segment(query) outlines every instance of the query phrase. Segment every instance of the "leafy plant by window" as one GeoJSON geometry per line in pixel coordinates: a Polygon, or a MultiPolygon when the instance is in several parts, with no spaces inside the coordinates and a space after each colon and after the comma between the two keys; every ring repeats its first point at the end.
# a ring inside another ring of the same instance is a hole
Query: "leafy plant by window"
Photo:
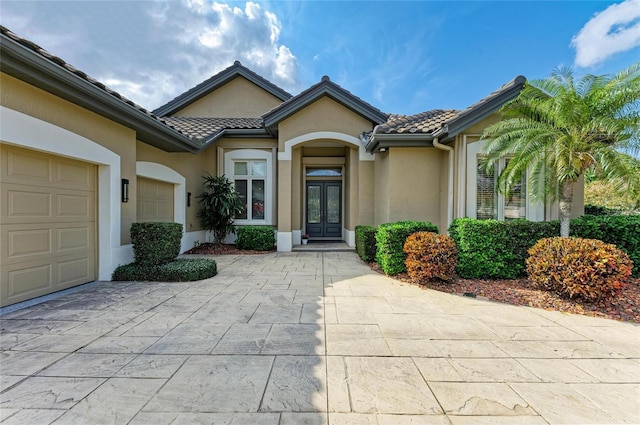
{"type": "Polygon", "coordinates": [[[240,196],[236,191],[233,183],[224,176],[214,176],[207,174],[204,178],[203,186],[204,192],[200,195],[197,198],[201,208],[198,212],[198,217],[203,228],[212,232],[215,243],[222,243],[228,234],[235,233],[235,226],[233,225],[234,217],[242,212],[244,208],[244,204],[240,196]]]}

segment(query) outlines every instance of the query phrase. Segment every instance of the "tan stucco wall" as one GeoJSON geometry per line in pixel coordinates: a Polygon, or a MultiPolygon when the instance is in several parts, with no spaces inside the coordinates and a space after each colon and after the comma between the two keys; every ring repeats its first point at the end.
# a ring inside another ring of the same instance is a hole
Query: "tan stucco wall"
{"type": "MultiPolygon", "coordinates": [[[[433,148],[391,148],[387,153],[388,171],[385,168],[384,160],[380,161],[380,169],[382,176],[378,179],[378,167],[376,167],[376,183],[385,178],[384,174],[388,172],[388,200],[384,200],[384,181],[381,182],[381,187],[376,186],[376,195],[381,197],[380,201],[376,200],[376,224],[406,220],[428,221],[436,225],[442,231],[447,218],[442,213],[442,198],[441,193],[443,185],[442,179],[443,169],[446,165],[446,159],[442,152],[433,148]],[[385,205],[388,202],[388,213],[384,213],[385,205]],[[378,208],[382,209],[379,215],[378,208]]],[[[385,154],[380,157],[384,158],[385,154]]]]}
{"type": "Polygon", "coordinates": [[[176,116],[199,117],[260,117],[266,112],[279,105],[282,101],[244,78],[239,76],[205,96],[190,104],[172,115],[176,116]]]}
{"type": "MultiPolygon", "coordinates": [[[[135,176],[136,164],[136,138],[135,131],[26,83],[3,73],[0,76],[0,103],[4,106],[58,126],[87,138],[119,155],[121,159],[121,173],[124,179],[131,175],[130,180],[135,176]]],[[[130,244],[129,228],[136,216],[136,202],[134,198],[129,203],[121,203],[121,245],[130,244]]],[[[130,195],[135,196],[135,190],[131,187],[130,195]]]]}
{"type": "Polygon", "coordinates": [[[375,161],[359,161],[359,180],[358,203],[359,207],[356,225],[372,225],[375,223],[374,210],[375,182],[375,161]]]}
{"type": "Polygon", "coordinates": [[[390,157],[390,152],[388,151],[384,153],[377,153],[375,156],[375,163],[374,167],[375,177],[374,181],[375,181],[374,189],[375,193],[374,208],[374,225],[376,225],[389,222],[389,209],[390,195],[389,191],[390,187],[389,179],[390,157]]]}
{"type": "Polygon", "coordinates": [[[298,136],[309,133],[325,131],[337,132],[357,137],[361,132],[371,130],[372,126],[371,122],[347,108],[327,97],[323,97],[299,111],[295,114],[279,123],[278,127],[279,131],[279,148],[282,152],[284,148],[284,142],[298,136]]]}

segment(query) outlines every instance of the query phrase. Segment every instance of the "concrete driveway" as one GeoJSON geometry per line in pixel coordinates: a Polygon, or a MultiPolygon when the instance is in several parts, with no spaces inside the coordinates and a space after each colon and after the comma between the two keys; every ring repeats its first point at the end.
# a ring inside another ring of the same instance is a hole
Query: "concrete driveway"
{"type": "Polygon", "coordinates": [[[188,283],[103,283],[64,297],[1,316],[1,424],[391,424],[531,424],[640,423],[640,327],[613,321],[498,304],[425,290],[373,273],[354,253],[301,253],[217,257],[220,275],[204,281],[188,283]]]}

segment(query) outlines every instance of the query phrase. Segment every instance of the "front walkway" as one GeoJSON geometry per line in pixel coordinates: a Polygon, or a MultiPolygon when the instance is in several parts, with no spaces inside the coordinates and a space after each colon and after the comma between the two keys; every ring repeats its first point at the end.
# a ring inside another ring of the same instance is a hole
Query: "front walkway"
{"type": "Polygon", "coordinates": [[[104,283],[59,299],[1,316],[1,424],[296,424],[455,424],[640,423],[640,328],[630,324],[486,302],[417,288],[371,272],[352,252],[331,253],[297,253],[218,257],[220,274],[212,279],[191,283],[104,283]]]}

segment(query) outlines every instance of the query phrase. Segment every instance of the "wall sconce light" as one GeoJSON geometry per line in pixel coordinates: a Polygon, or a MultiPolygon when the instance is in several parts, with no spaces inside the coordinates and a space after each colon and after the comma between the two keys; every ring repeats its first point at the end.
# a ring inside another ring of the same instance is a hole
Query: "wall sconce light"
{"type": "Polygon", "coordinates": [[[191,192],[188,192],[187,195],[187,207],[190,207],[191,205],[191,192]]]}
{"type": "Polygon", "coordinates": [[[122,179],[121,184],[121,191],[122,201],[123,203],[127,203],[129,199],[129,180],[127,179],[122,179]]]}

